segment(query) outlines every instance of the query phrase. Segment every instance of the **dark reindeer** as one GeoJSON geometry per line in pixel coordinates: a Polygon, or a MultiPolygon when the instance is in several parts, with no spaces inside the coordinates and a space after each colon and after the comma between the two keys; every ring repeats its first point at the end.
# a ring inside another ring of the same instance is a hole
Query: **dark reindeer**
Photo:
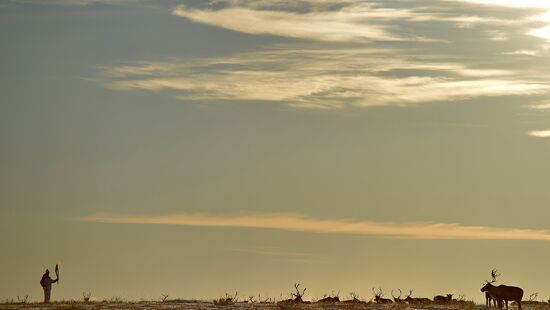
{"type": "Polygon", "coordinates": [[[448,294],[445,296],[439,295],[434,297],[434,302],[440,304],[448,304],[452,303],[452,298],[453,294],[448,294]]]}
{"type": "Polygon", "coordinates": [[[342,301],[343,303],[348,304],[355,304],[366,303],[358,299],[359,295],[357,293],[353,292],[351,292],[350,294],[350,298],[351,299],[342,301]]]}
{"type": "Polygon", "coordinates": [[[413,292],[412,288],[409,292],[409,293],[404,300],[406,302],[410,304],[428,304],[432,302],[430,299],[426,298],[413,298],[411,297],[413,292]]]}
{"type": "Polygon", "coordinates": [[[497,299],[498,307],[502,309],[504,301],[506,305],[506,309],[508,309],[508,301],[515,301],[518,305],[518,309],[522,309],[521,302],[524,293],[522,289],[518,287],[508,286],[504,285],[494,286],[492,283],[496,282],[496,278],[500,275],[495,268],[491,271],[492,281],[490,282],[486,280],[484,285],[481,289],[481,292],[488,292],[492,298],[497,299]]]}
{"type": "Polygon", "coordinates": [[[299,287],[301,284],[299,283],[295,283],[294,286],[296,290],[296,293],[293,293],[290,295],[294,296],[294,299],[291,300],[294,302],[303,302],[303,300],[302,298],[305,293],[306,289],[305,287],[301,293],[299,287]]]}
{"type": "MultiPolygon", "coordinates": [[[[489,308],[491,307],[491,299],[493,302],[493,304],[496,309],[497,305],[497,299],[495,298],[487,291],[488,292],[485,292],[486,303],[486,307],[489,308]]],[[[500,275],[496,269],[494,269],[491,271],[491,275],[492,279],[491,283],[493,283],[497,281],[497,277],[500,276],[500,275]]]]}
{"type": "Polygon", "coordinates": [[[376,292],[374,288],[372,288],[372,292],[373,292],[375,298],[375,302],[378,304],[387,304],[392,303],[392,299],[382,298],[384,294],[381,288],[377,291],[376,292]]]}
{"type": "Polygon", "coordinates": [[[299,283],[295,283],[294,286],[296,293],[290,293],[293,298],[282,300],[278,302],[277,301],[277,305],[283,306],[302,303],[311,303],[308,301],[303,301],[303,297],[307,288],[304,288],[301,292],[299,288],[301,284],[299,283]]]}
{"type": "Polygon", "coordinates": [[[491,296],[491,294],[487,291],[486,293],[485,291],[486,306],[487,308],[491,308],[491,301],[492,301],[495,308],[497,307],[497,300],[491,296]]]}
{"type": "Polygon", "coordinates": [[[328,296],[325,294],[322,299],[321,299],[316,302],[321,303],[336,303],[340,302],[339,293],[338,291],[338,294],[334,294],[334,292],[333,290],[332,296],[328,296]]]}
{"type": "Polygon", "coordinates": [[[332,296],[328,296],[316,301],[319,303],[336,303],[340,302],[340,300],[338,296],[330,297],[332,296]]]}
{"type": "Polygon", "coordinates": [[[404,299],[401,298],[402,294],[402,293],[401,289],[397,289],[399,290],[399,295],[398,297],[394,296],[393,289],[391,292],[392,297],[395,303],[396,303],[400,304],[405,302],[404,299]]]}

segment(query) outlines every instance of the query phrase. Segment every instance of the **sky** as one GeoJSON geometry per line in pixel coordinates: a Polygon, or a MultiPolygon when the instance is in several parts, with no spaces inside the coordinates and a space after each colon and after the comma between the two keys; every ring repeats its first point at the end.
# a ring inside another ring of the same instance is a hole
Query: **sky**
{"type": "Polygon", "coordinates": [[[550,165],[550,4],[536,0],[110,0],[1,0],[0,5],[0,249],[0,301],[26,295],[35,302],[41,299],[40,278],[45,269],[60,264],[60,282],[53,287],[52,299],[80,299],[83,292],[91,292],[93,298],[156,299],[161,297],[209,299],[238,291],[240,297],[287,298],[296,282],[307,288],[306,300],[338,292],[344,298],[354,291],[363,299],[372,299],[371,288],[413,290],[416,298],[451,293],[482,302],[481,287],[494,267],[502,274],[499,282],[523,287],[527,296],[538,291],[540,298],[550,299],[547,266],[550,253],[550,165]]]}

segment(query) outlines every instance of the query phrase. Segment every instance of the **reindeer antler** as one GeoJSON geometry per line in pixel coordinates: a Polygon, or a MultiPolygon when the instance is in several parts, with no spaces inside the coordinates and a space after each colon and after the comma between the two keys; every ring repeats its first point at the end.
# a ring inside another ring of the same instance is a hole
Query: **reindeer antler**
{"type": "Polygon", "coordinates": [[[375,297],[379,298],[383,296],[383,292],[381,288],[380,287],[376,293],[374,286],[372,289],[372,290],[375,297]]]}
{"type": "Polygon", "coordinates": [[[498,272],[499,271],[496,269],[492,269],[491,273],[492,281],[491,283],[496,282],[498,277],[502,274],[498,273],[498,272]]]}
{"type": "Polygon", "coordinates": [[[304,288],[302,292],[300,292],[299,287],[302,284],[298,283],[295,283],[294,286],[296,290],[296,294],[293,293],[292,295],[294,295],[296,297],[302,297],[304,295],[307,288],[304,288]]]}

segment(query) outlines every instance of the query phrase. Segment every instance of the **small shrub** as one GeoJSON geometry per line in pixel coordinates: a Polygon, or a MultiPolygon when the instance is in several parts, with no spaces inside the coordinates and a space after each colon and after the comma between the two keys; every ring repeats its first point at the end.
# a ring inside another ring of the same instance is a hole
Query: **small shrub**
{"type": "Polygon", "coordinates": [[[122,303],[123,301],[122,297],[118,296],[114,296],[108,299],[104,299],[103,302],[110,303],[122,303]]]}
{"type": "Polygon", "coordinates": [[[221,297],[217,299],[214,299],[213,302],[216,305],[220,306],[229,305],[234,303],[238,301],[237,299],[238,293],[237,291],[234,296],[228,295],[230,294],[225,293],[225,297],[221,297]]]}
{"type": "Polygon", "coordinates": [[[21,296],[17,296],[17,299],[18,303],[23,304],[27,304],[28,300],[28,295],[27,295],[20,297],[21,296]]]}

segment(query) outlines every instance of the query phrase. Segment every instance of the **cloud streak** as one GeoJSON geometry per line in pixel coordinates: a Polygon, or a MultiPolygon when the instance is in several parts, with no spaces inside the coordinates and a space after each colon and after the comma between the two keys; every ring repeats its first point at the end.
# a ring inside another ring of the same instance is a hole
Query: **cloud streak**
{"type": "Polygon", "coordinates": [[[91,222],[117,224],[179,225],[184,226],[231,228],[269,229],[309,233],[362,235],[408,239],[424,239],[430,240],[445,239],[468,240],[519,240],[550,241],[550,231],[544,230],[501,228],[482,226],[465,226],[457,224],[435,223],[400,223],[365,221],[346,219],[316,219],[294,214],[263,214],[228,216],[218,216],[202,214],[181,214],[150,216],[130,216],[107,214],[96,214],[83,217],[77,220],[91,222]]]}
{"type": "MultiPolygon", "coordinates": [[[[536,0],[446,0],[448,1],[459,2],[463,2],[488,6],[507,7],[511,8],[526,9],[530,9],[539,10],[545,12],[545,13],[534,18],[530,18],[533,20],[537,20],[544,21],[548,22],[548,15],[550,12],[550,2],[546,1],[536,0]]],[[[532,29],[527,32],[527,34],[533,36],[541,38],[550,41],[550,24],[548,26],[532,29]]]]}
{"type": "Polygon", "coordinates": [[[528,105],[524,106],[529,109],[536,110],[550,110],[550,102],[546,101],[544,102],[539,103],[535,104],[528,105]]]}
{"type": "Polygon", "coordinates": [[[258,10],[240,7],[217,10],[190,9],[182,5],[173,10],[174,15],[187,18],[193,21],[249,34],[275,35],[288,37],[338,42],[361,40],[389,40],[393,41],[402,39],[389,33],[380,26],[364,23],[365,16],[357,12],[349,11],[300,13],[280,11],[258,10]]]}
{"type": "Polygon", "coordinates": [[[469,3],[486,5],[495,6],[499,6],[517,8],[525,8],[546,9],[550,9],[550,5],[547,1],[535,0],[448,0],[446,1],[461,2],[465,2],[469,3]]]}
{"type": "Polygon", "coordinates": [[[530,131],[526,134],[533,137],[542,138],[550,138],[550,130],[543,130],[539,131],[530,131]]]}
{"type": "Polygon", "coordinates": [[[345,106],[365,107],[382,106],[404,106],[427,102],[462,100],[485,96],[530,95],[545,93],[550,87],[542,82],[531,81],[513,71],[490,68],[477,68],[458,63],[426,61],[419,57],[401,57],[393,50],[355,49],[311,50],[274,49],[270,51],[249,52],[225,57],[192,61],[174,60],[163,62],[148,62],[106,69],[108,88],[120,90],[141,89],[151,91],[169,90],[179,92],[179,98],[186,100],[237,100],[282,102],[294,107],[326,109],[341,108],[345,106]]]}
{"type": "Polygon", "coordinates": [[[133,6],[135,5],[144,6],[153,2],[149,0],[12,0],[12,1],[25,4],[53,5],[68,6],[84,6],[100,4],[103,5],[124,5],[133,6]]]}
{"type": "Polygon", "coordinates": [[[295,38],[334,42],[401,41],[412,41],[425,42],[442,40],[433,39],[411,33],[407,30],[401,32],[398,22],[420,23],[437,22],[445,22],[454,24],[459,27],[470,27],[478,25],[509,26],[525,23],[525,20],[515,20],[467,14],[454,14],[444,10],[438,10],[428,6],[407,7],[393,6],[387,6],[380,2],[344,1],[337,2],[331,1],[298,1],[294,2],[269,0],[263,1],[244,1],[240,0],[211,1],[209,7],[194,8],[183,5],[177,6],[171,14],[196,22],[239,32],[258,35],[272,35],[295,38]],[[223,3],[222,8],[213,9],[211,5],[223,3]]]}
{"type": "Polygon", "coordinates": [[[387,1],[331,0],[210,0],[202,2],[187,2],[172,9],[172,14],[198,23],[255,35],[273,35],[305,40],[292,40],[280,45],[265,45],[254,50],[215,58],[177,59],[145,61],[103,68],[103,76],[97,79],[108,88],[116,90],[143,90],[168,94],[184,101],[272,102],[305,109],[336,109],[348,107],[411,106],[426,103],[470,100],[482,97],[544,95],[550,93],[550,85],[541,65],[536,63],[546,52],[541,48],[525,45],[525,35],[545,24],[549,18],[542,14],[547,8],[537,2],[503,1],[479,0],[427,1],[413,5],[408,1],[398,1],[389,6],[387,1]],[[481,48],[468,48],[466,53],[460,54],[464,46],[477,46],[481,48]]]}

